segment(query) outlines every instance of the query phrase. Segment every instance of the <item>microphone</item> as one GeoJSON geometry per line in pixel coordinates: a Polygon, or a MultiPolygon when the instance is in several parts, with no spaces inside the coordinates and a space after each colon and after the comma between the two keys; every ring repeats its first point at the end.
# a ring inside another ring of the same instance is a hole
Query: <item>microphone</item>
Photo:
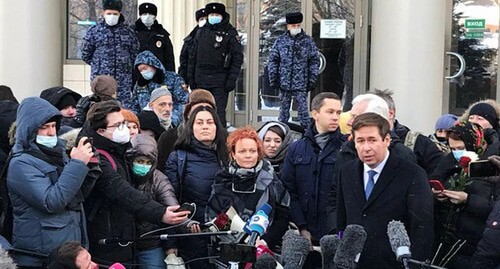
{"type": "Polygon", "coordinates": [[[409,268],[409,259],[411,258],[411,254],[410,249],[411,243],[404,225],[402,222],[393,220],[388,224],[387,228],[387,232],[392,251],[396,254],[396,258],[398,262],[402,262],[404,267],[405,268],[409,268]]]}
{"type": "Polygon", "coordinates": [[[110,269],[125,269],[127,268],[120,263],[115,263],[109,267],[107,268],[110,269]]]}
{"type": "Polygon", "coordinates": [[[324,235],[320,240],[320,244],[322,256],[322,261],[323,269],[333,269],[335,268],[334,257],[337,250],[341,242],[341,241],[338,236],[339,235],[324,235]]]}
{"type": "Polygon", "coordinates": [[[253,266],[254,269],[276,269],[277,263],[273,256],[272,255],[268,253],[265,253],[258,257],[253,266]]]}
{"type": "Polygon", "coordinates": [[[366,239],[367,235],[365,229],[360,225],[352,224],[348,225],[343,233],[343,238],[340,243],[334,257],[334,262],[338,269],[352,269],[356,267],[358,261],[364,246],[366,239]]]}
{"type": "Polygon", "coordinates": [[[297,231],[292,230],[288,230],[283,237],[282,252],[281,259],[282,257],[282,264],[284,269],[301,269],[305,262],[310,248],[309,241],[305,238],[298,234],[297,231]]]}
{"type": "Polygon", "coordinates": [[[248,242],[248,245],[255,245],[258,236],[261,236],[266,232],[269,225],[269,219],[268,215],[271,211],[272,207],[266,203],[252,216],[247,227],[248,231],[247,233],[250,233],[250,238],[248,242]]]}

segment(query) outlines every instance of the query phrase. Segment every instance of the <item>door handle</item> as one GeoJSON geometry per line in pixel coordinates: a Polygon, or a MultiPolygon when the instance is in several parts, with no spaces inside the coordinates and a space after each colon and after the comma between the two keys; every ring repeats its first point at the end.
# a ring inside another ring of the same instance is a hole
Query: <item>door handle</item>
{"type": "Polygon", "coordinates": [[[453,52],[446,52],[446,55],[453,56],[454,56],[458,59],[460,63],[460,67],[459,69],[454,75],[450,76],[445,76],[446,79],[450,80],[455,79],[461,76],[464,72],[466,67],[466,63],[464,58],[460,54],[453,52]]]}

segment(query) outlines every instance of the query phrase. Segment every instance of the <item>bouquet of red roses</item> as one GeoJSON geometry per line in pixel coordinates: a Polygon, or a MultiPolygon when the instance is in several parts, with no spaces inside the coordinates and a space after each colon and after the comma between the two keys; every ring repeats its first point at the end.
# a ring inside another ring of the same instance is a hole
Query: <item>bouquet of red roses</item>
{"type": "Polygon", "coordinates": [[[469,178],[468,174],[469,164],[472,160],[469,156],[463,156],[459,159],[458,164],[461,168],[461,170],[458,177],[454,177],[452,176],[449,181],[451,186],[450,190],[455,191],[464,191],[466,187],[472,183],[469,178]]]}

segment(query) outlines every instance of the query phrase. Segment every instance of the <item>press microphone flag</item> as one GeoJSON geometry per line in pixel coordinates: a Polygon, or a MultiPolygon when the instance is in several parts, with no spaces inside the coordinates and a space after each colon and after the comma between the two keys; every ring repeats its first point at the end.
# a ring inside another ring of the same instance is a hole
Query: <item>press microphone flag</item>
{"type": "Polygon", "coordinates": [[[334,261],[337,268],[342,269],[352,269],[356,267],[358,261],[363,250],[367,235],[365,230],[363,226],[354,224],[350,224],[352,225],[348,225],[343,233],[343,237],[339,245],[334,257],[334,261]]]}

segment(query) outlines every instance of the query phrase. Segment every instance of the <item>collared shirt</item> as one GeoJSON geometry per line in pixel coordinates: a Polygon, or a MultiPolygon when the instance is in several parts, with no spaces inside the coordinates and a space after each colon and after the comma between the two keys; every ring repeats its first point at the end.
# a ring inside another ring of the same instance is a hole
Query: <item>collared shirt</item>
{"type": "Polygon", "coordinates": [[[388,149],[385,157],[382,162],[379,163],[378,166],[372,169],[367,164],[363,164],[364,170],[363,174],[364,188],[366,189],[367,184],[369,179],[369,176],[368,171],[373,170],[377,172],[374,176],[374,184],[376,184],[381,173],[390,155],[388,149]]]}

